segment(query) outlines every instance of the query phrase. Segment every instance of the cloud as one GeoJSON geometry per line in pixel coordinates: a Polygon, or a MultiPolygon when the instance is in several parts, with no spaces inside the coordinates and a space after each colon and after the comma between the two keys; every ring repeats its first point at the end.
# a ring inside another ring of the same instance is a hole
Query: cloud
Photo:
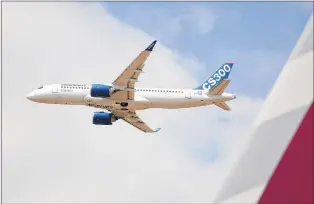
{"type": "Polygon", "coordinates": [[[200,34],[206,34],[212,30],[214,28],[215,24],[219,17],[212,9],[198,6],[197,8],[196,6],[191,8],[190,12],[186,17],[187,20],[190,21],[190,25],[191,25],[195,24],[200,34]]]}
{"type": "MultiPolygon", "coordinates": [[[[169,3],[167,7],[161,7],[159,3],[153,3],[149,5],[140,3],[132,3],[119,7],[123,12],[121,13],[117,11],[116,13],[119,13],[119,17],[124,20],[132,23],[136,27],[144,27],[149,33],[154,35],[166,42],[174,39],[179,36],[183,32],[187,32],[195,34],[203,35],[209,33],[214,27],[219,17],[218,13],[210,7],[201,6],[194,3],[186,3],[174,6],[174,4],[169,3]]],[[[111,7],[116,5],[109,3],[104,5],[111,12],[111,7]]]]}
{"type": "MultiPolygon", "coordinates": [[[[148,136],[120,120],[110,127],[93,126],[91,121],[94,109],[77,106],[64,106],[32,103],[25,98],[26,94],[39,84],[66,83],[107,83],[114,80],[121,72],[153,38],[144,32],[120,21],[106,12],[99,3],[22,3],[4,2],[3,7],[3,154],[3,202],[45,203],[50,202],[77,202],[81,203],[112,202],[211,202],[231,164],[230,159],[238,146],[245,137],[252,120],[258,112],[263,101],[243,95],[230,103],[234,111],[226,112],[214,107],[205,107],[181,110],[146,110],[138,113],[151,127],[163,127],[160,133],[153,136],[148,136]]],[[[192,87],[197,84],[191,70],[198,70],[200,63],[191,58],[187,59],[159,43],[146,64],[145,73],[140,78],[139,87],[192,87]]]]}

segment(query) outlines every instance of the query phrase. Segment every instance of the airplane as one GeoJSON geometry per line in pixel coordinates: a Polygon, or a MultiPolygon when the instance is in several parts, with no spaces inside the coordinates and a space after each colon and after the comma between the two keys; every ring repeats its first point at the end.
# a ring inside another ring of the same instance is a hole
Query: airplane
{"type": "Polygon", "coordinates": [[[236,94],[225,93],[224,91],[230,82],[229,75],[233,67],[234,63],[225,63],[210,77],[201,85],[193,89],[145,88],[135,88],[135,85],[144,68],[146,60],[151,53],[157,41],[155,40],[143,51],[139,54],[127,68],[110,84],[63,84],[41,85],[36,89],[27,94],[26,98],[34,102],[41,103],[52,104],[81,105],[98,108],[106,111],[99,111],[94,113],[92,121],[94,125],[111,125],[116,121],[120,119],[132,125],[145,133],[153,133],[158,132],[160,128],[154,129],[150,128],[138,115],[136,111],[153,108],[172,109],[189,108],[210,105],[214,104],[224,110],[232,110],[225,102],[236,98],[236,94]]]}

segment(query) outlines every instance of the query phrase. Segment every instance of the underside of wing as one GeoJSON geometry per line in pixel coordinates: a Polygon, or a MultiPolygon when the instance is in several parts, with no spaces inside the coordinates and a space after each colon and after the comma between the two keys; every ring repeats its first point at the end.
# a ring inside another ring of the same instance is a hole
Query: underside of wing
{"type": "Polygon", "coordinates": [[[143,69],[145,65],[145,63],[148,57],[153,50],[154,47],[157,41],[154,41],[143,51],[136,57],[133,61],[120,75],[113,83],[114,87],[123,91],[119,91],[113,94],[111,97],[114,100],[134,100],[134,92],[135,84],[138,80],[140,74],[143,73],[143,69]]]}
{"type": "Polygon", "coordinates": [[[113,111],[112,113],[121,119],[135,127],[140,130],[147,133],[154,133],[159,131],[160,129],[161,128],[155,129],[153,129],[148,126],[143,120],[139,118],[137,114],[133,111],[131,112],[113,111]]]}

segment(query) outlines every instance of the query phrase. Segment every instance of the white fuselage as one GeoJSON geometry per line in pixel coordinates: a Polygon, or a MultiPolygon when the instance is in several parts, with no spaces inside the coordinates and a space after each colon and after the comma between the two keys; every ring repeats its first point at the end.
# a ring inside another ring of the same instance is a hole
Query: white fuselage
{"type": "Polygon", "coordinates": [[[226,93],[211,96],[206,94],[206,91],[186,89],[176,89],[154,88],[136,88],[134,92],[134,100],[121,100],[113,99],[110,97],[106,98],[94,97],[90,96],[91,85],[72,85],[66,86],[59,84],[54,84],[52,85],[45,85],[29,93],[26,97],[30,100],[40,103],[55,104],[82,105],[104,109],[111,110],[115,109],[120,110],[125,108],[129,109],[140,110],[151,108],[155,108],[174,109],[195,107],[213,104],[213,103],[221,101],[228,101],[234,99],[235,95],[226,93]],[[121,106],[121,103],[128,103],[127,107],[121,106]]]}

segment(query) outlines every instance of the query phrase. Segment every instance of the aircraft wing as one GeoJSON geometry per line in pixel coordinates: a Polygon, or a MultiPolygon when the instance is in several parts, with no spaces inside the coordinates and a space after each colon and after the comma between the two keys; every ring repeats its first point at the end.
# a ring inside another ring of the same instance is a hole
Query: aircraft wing
{"type": "Polygon", "coordinates": [[[135,111],[127,112],[116,110],[111,112],[113,113],[113,114],[128,123],[140,130],[147,133],[152,133],[157,132],[161,129],[159,128],[155,129],[155,130],[150,128],[145,122],[138,117],[135,111]]]}
{"type": "Polygon", "coordinates": [[[134,92],[135,84],[138,80],[140,73],[143,73],[144,64],[151,52],[152,52],[155,45],[157,41],[155,40],[143,51],[136,57],[133,61],[120,75],[113,83],[114,86],[124,91],[119,91],[112,95],[110,99],[117,100],[126,100],[131,99],[129,100],[134,100],[134,92]]]}

